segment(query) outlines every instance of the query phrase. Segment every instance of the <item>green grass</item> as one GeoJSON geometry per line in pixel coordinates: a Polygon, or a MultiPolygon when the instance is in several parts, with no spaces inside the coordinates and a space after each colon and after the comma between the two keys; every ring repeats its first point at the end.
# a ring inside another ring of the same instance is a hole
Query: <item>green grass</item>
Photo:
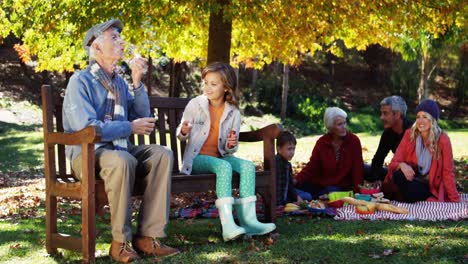
{"type": "MultiPolygon", "coordinates": [[[[163,258],[162,263],[347,263],[351,262],[372,263],[379,261],[394,263],[461,263],[467,253],[468,243],[468,232],[465,222],[447,221],[443,222],[403,221],[336,221],[326,218],[297,216],[279,218],[277,224],[279,235],[270,246],[265,243],[266,237],[262,237],[251,240],[242,240],[226,243],[221,241],[220,227],[217,219],[171,220],[168,230],[167,244],[183,249],[182,254],[169,258],[163,258]],[[394,252],[389,256],[383,256],[383,251],[389,249],[394,252]],[[375,260],[373,256],[379,256],[381,260],[375,260]]],[[[4,263],[79,263],[80,254],[61,249],[62,256],[54,258],[46,255],[44,244],[44,218],[41,216],[34,219],[23,219],[14,223],[6,221],[0,221],[0,262],[4,263]]],[[[100,235],[97,240],[98,263],[110,263],[107,252],[111,235],[107,223],[99,218],[97,223],[100,235]]],[[[78,215],[61,224],[67,231],[78,223],[78,215]]],[[[153,263],[154,259],[146,257],[141,263],[153,263]]],[[[43,209],[41,209],[39,215],[43,215],[43,209]]]]}
{"type": "Polygon", "coordinates": [[[34,125],[24,126],[2,122],[0,120],[0,145],[2,149],[0,152],[0,172],[27,170],[43,167],[43,138],[42,127],[39,125],[34,125]]]}

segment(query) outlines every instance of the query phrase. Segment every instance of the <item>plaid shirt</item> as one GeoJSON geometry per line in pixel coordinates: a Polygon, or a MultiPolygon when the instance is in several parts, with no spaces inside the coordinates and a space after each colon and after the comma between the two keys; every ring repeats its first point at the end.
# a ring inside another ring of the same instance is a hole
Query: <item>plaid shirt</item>
{"type": "Polygon", "coordinates": [[[292,168],[291,163],[286,160],[277,154],[275,158],[276,162],[277,184],[277,205],[283,205],[289,202],[295,201],[297,197],[297,194],[293,185],[293,181],[292,168]]]}

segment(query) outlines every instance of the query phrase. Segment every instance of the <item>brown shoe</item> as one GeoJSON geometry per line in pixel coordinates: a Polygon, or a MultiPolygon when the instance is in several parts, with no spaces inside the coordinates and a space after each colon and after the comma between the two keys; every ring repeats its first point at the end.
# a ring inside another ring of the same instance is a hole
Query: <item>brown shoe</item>
{"type": "Polygon", "coordinates": [[[168,256],[172,256],[177,254],[180,252],[178,249],[167,246],[161,243],[159,240],[148,237],[140,236],[142,237],[135,237],[132,242],[133,247],[136,251],[145,255],[155,255],[161,257],[168,256]]]}
{"type": "Polygon", "coordinates": [[[129,242],[121,243],[113,240],[110,249],[109,254],[113,260],[119,262],[123,263],[127,263],[140,259],[140,257],[132,247],[131,247],[129,242]]]}

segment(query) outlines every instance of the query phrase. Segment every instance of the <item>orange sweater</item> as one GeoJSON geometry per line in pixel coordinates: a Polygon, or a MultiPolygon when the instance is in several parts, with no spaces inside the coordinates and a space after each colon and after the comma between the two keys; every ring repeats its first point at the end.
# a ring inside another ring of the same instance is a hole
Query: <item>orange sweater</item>
{"type": "Polygon", "coordinates": [[[212,156],[216,157],[220,157],[218,149],[218,140],[220,124],[221,119],[224,109],[225,104],[223,104],[219,107],[214,107],[209,103],[210,121],[210,127],[209,134],[200,151],[200,154],[212,156]]]}

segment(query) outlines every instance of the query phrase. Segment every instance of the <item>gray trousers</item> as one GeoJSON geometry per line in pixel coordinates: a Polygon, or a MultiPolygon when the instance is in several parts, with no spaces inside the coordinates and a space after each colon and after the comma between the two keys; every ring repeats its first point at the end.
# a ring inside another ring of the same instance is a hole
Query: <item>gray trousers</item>
{"type": "MultiPolygon", "coordinates": [[[[165,228],[168,222],[169,215],[171,184],[171,174],[173,163],[173,157],[172,150],[166,147],[152,144],[152,145],[129,146],[128,151],[119,151],[104,147],[102,147],[96,150],[96,167],[99,172],[99,176],[103,179],[109,203],[111,215],[112,235],[113,239],[121,243],[132,240],[132,232],[131,223],[132,211],[131,196],[135,182],[144,184],[144,193],[138,216],[138,224],[137,235],[141,236],[156,237],[166,237],[165,228]]],[[[81,154],[72,163],[72,168],[76,177],[81,178],[81,154]]]]}

